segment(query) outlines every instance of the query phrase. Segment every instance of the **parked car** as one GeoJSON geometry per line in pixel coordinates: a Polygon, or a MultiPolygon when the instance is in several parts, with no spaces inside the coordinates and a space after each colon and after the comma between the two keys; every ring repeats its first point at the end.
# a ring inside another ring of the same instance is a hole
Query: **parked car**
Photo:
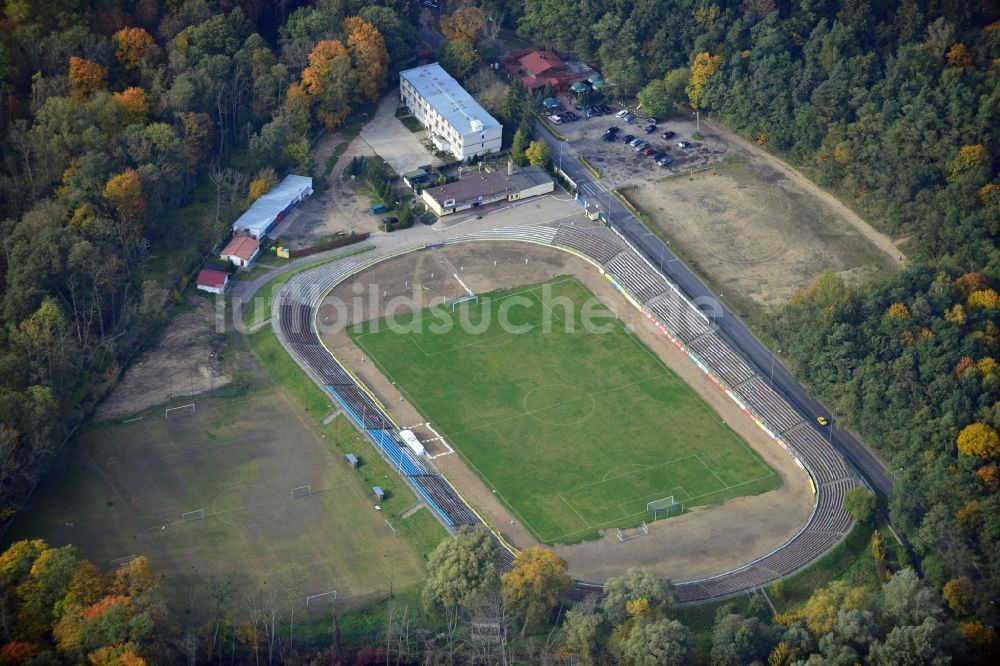
{"type": "Polygon", "coordinates": [[[692,145],[688,142],[684,141],[681,141],[677,143],[677,147],[682,149],[686,149],[690,147],[692,145]]]}
{"type": "Polygon", "coordinates": [[[623,117],[623,121],[630,123],[634,120],[635,116],[631,113],[626,113],[623,117]]]}
{"type": "Polygon", "coordinates": [[[658,121],[655,117],[651,117],[647,119],[647,123],[651,125],[656,125],[658,121]]]}
{"type": "Polygon", "coordinates": [[[605,132],[601,137],[603,141],[607,142],[611,142],[615,141],[617,137],[615,133],[611,133],[605,132]]]}
{"type": "Polygon", "coordinates": [[[659,166],[663,167],[667,166],[673,162],[673,159],[668,156],[660,157],[656,162],[659,166]]]}
{"type": "Polygon", "coordinates": [[[641,140],[632,147],[637,152],[641,152],[650,145],[646,142],[641,140]]]}
{"type": "Polygon", "coordinates": [[[636,139],[635,138],[634,136],[630,134],[626,134],[622,139],[623,143],[627,144],[631,144],[631,142],[636,139]]]}
{"type": "Polygon", "coordinates": [[[651,134],[656,131],[656,126],[654,125],[649,125],[643,129],[646,134],[651,134]]]}
{"type": "Polygon", "coordinates": [[[582,111],[584,111],[586,107],[582,104],[578,103],[574,105],[574,109],[582,111]]]}
{"type": "Polygon", "coordinates": [[[372,214],[379,214],[387,212],[390,209],[385,205],[380,203],[378,204],[372,205],[370,210],[372,214]]]}
{"type": "Polygon", "coordinates": [[[595,116],[594,115],[591,108],[585,108],[583,112],[587,118],[591,118],[595,116]]]}
{"type": "Polygon", "coordinates": [[[609,114],[611,113],[613,109],[605,105],[601,105],[600,108],[603,114],[609,114]]]}
{"type": "Polygon", "coordinates": [[[668,140],[674,138],[677,134],[673,131],[668,131],[670,130],[666,131],[661,135],[663,139],[667,139],[668,140]]]}
{"type": "Polygon", "coordinates": [[[620,118],[622,118],[629,113],[628,109],[620,109],[615,115],[620,118]]]}
{"type": "Polygon", "coordinates": [[[643,151],[641,151],[644,156],[649,157],[653,155],[656,151],[652,146],[646,146],[646,147],[641,150],[643,151]]]}
{"type": "Polygon", "coordinates": [[[558,125],[562,123],[562,119],[557,115],[549,115],[547,118],[549,122],[555,125],[558,125]]]}
{"type": "Polygon", "coordinates": [[[382,224],[387,226],[396,224],[399,222],[398,217],[392,216],[382,218],[382,224]]]}
{"type": "Polygon", "coordinates": [[[655,152],[650,155],[650,156],[654,161],[658,161],[659,160],[667,154],[661,150],[656,150],[655,152]]]}
{"type": "Polygon", "coordinates": [[[592,106],[590,109],[594,116],[599,116],[603,115],[603,113],[600,108],[596,106],[592,106]]]}
{"type": "Polygon", "coordinates": [[[617,133],[619,130],[619,128],[615,126],[609,126],[606,131],[610,133],[617,133]]]}
{"type": "Polygon", "coordinates": [[[630,146],[634,147],[640,143],[642,143],[642,139],[638,138],[633,138],[632,140],[628,142],[630,146]]]}
{"type": "Polygon", "coordinates": [[[571,121],[575,121],[579,119],[579,116],[572,111],[567,111],[565,114],[568,118],[571,121]]]}

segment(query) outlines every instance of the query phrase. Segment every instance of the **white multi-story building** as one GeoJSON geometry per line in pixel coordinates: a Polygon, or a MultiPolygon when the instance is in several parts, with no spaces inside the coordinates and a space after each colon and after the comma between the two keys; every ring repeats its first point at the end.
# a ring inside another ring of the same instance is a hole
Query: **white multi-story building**
{"type": "Polygon", "coordinates": [[[453,154],[459,159],[496,152],[501,149],[502,125],[479,105],[467,91],[437,63],[400,72],[400,95],[403,102],[417,119],[429,131],[429,137],[439,150],[453,154]]]}

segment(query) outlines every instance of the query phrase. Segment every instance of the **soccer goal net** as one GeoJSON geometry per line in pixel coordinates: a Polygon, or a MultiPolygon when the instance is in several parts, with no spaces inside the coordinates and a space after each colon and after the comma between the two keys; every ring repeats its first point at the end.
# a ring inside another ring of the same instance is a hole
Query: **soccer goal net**
{"type": "Polygon", "coordinates": [[[182,514],[182,522],[187,523],[204,520],[205,518],[205,509],[199,509],[197,510],[189,511],[182,514]]]}
{"type": "Polygon", "coordinates": [[[448,301],[448,305],[453,312],[457,306],[467,303],[478,304],[479,302],[479,295],[468,295],[457,298],[448,301]]]}
{"type": "Polygon", "coordinates": [[[189,404],[168,408],[165,409],[165,418],[168,419],[172,417],[191,415],[195,414],[196,410],[196,406],[194,402],[189,404]]]}
{"type": "Polygon", "coordinates": [[[625,542],[648,534],[649,532],[647,524],[643,521],[639,525],[627,528],[617,528],[617,534],[620,542],[625,542]]]}
{"type": "Polygon", "coordinates": [[[311,484],[298,487],[290,489],[290,493],[292,500],[306,497],[312,494],[311,484]]]}
{"type": "Polygon", "coordinates": [[[674,496],[669,496],[664,498],[647,503],[647,511],[654,519],[679,514],[683,509],[683,505],[677,502],[674,496]]]}

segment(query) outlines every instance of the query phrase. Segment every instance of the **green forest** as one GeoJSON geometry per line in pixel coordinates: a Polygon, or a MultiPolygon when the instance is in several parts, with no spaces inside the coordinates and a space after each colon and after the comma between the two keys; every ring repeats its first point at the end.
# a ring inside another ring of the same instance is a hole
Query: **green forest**
{"type": "MultiPolygon", "coordinates": [[[[995,656],[1000,592],[1000,173],[1000,6],[988,0],[443,0],[439,59],[512,129],[530,127],[530,96],[501,80],[485,65],[510,46],[534,45],[573,53],[603,71],[608,96],[681,113],[696,110],[786,160],[900,243],[907,267],[892,277],[853,287],[827,273],[774,313],[761,335],[781,349],[795,375],[880,454],[896,480],[886,514],[917,555],[887,581],[823,586],[802,609],[723,607],[709,623],[710,645],[698,644],[671,611],[669,592],[646,579],[615,583],[616,603],[566,614],[547,654],[566,663],[689,663],[693,655],[718,664],[987,663],[995,656]],[[644,661],[642,646],[663,645],[655,661],[644,661]]],[[[63,447],[136,355],[152,342],[183,302],[183,293],[209,250],[226,237],[230,221],[285,173],[309,168],[314,141],[381,97],[396,73],[431,52],[416,32],[422,4],[416,0],[3,0],[0,23],[0,524],[9,523],[63,447]]],[[[179,659],[182,629],[162,612],[150,581],[130,585],[121,571],[104,578],[74,551],[26,541],[0,558],[1,637],[20,641],[3,663],[57,663],[49,644],[68,662],[135,664],[179,659]],[[85,620],[113,616],[120,624],[79,639],[85,620]]],[[[428,603],[431,628],[483,609],[523,618],[512,633],[544,635],[546,601],[461,593],[450,601],[428,603]]],[[[510,664],[514,654],[492,652],[482,660],[510,664]]]]}

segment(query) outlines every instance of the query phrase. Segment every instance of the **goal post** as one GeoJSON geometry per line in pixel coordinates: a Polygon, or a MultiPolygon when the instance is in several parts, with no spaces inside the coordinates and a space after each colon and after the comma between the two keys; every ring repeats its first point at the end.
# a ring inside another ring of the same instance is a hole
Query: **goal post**
{"type": "Polygon", "coordinates": [[[312,494],[311,484],[298,487],[290,489],[290,493],[291,499],[297,499],[306,497],[312,494]]]}
{"type": "Polygon", "coordinates": [[[478,305],[479,301],[479,295],[467,295],[453,299],[447,302],[451,311],[455,311],[456,307],[466,303],[470,303],[478,305]]]}
{"type": "Polygon", "coordinates": [[[647,523],[644,521],[635,526],[626,528],[617,528],[617,534],[619,541],[623,543],[639,537],[647,535],[649,531],[647,523]]]}
{"type": "Polygon", "coordinates": [[[647,513],[651,514],[654,520],[660,517],[665,517],[677,514],[683,512],[683,505],[677,502],[674,496],[669,496],[661,499],[648,502],[646,507],[647,513]]]}
{"type": "Polygon", "coordinates": [[[194,510],[183,513],[181,518],[183,523],[188,523],[192,522],[201,521],[205,519],[205,509],[197,509],[199,510],[194,510]]]}
{"type": "Polygon", "coordinates": [[[168,419],[172,417],[188,415],[192,415],[196,413],[196,406],[194,402],[174,407],[165,408],[165,419],[168,419]]]}

